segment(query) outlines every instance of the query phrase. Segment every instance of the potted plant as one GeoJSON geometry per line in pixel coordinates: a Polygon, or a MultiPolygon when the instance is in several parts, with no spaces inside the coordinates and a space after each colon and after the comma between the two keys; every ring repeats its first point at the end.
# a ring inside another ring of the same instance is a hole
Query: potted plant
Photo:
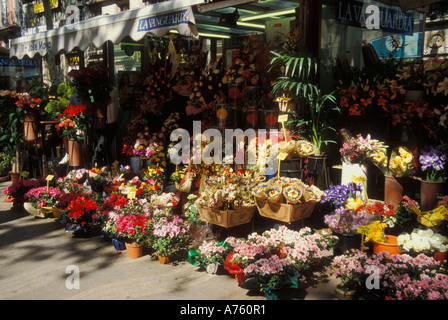
{"type": "Polygon", "coordinates": [[[7,178],[9,172],[11,171],[13,163],[13,158],[14,158],[11,151],[7,149],[6,150],[4,149],[6,151],[1,152],[0,157],[0,178],[3,177],[7,178]]]}
{"type": "Polygon", "coordinates": [[[227,255],[231,252],[232,248],[226,241],[221,241],[223,242],[213,240],[209,241],[204,241],[200,247],[197,250],[198,255],[196,259],[198,264],[206,268],[207,273],[212,274],[218,273],[219,268],[223,266],[227,255]]]}
{"type": "Polygon", "coordinates": [[[64,226],[67,231],[72,231],[74,236],[85,236],[89,234],[90,228],[93,223],[93,217],[97,210],[98,206],[95,200],[88,198],[84,196],[77,196],[76,199],[72,200],[62,214],[60,221],[64,226]]]}
{"type": "Polygon", "coordinates": [[[171,209],[163,208],[165,209],[158,209],[154,212],[153,221],[153,230],[151,240],[151,245],[158,257],[160,263],[165,264],[169,262],[175,254],[179,253],[180,250],[185,247],[188,241],[188,235],[190,227],[189,223],[178,215],[173,213],[171,209]]]}
{"type": "Polygon", "coordinates": [[[64,111],[60,115],[58,119],[59,123],[55,126],[62,131],[62,136],[69,140],[67,145],[69,156],[69,165],[75,167],[82,167],[84,163],[83,154],[83,146],[82,142],[86,140],[87,129],[90,125],[91,121],[89,117],[87,108],[83,105],[68,105],[64,111]]]}
{"type": "Polygon", "coordinates": [[[316,83],[316,78],[318,70],[318,65],[317,60],[309,57],[298,57],[280,54],[276,52],[271,52],[275,55],[271,61],[272,68],[280,65],[281,76],[277,77],[272,88],[272,92],[276,97],[285,96],[288,98],[296,98],[308,107],[306,115],[300,115],[293,112],[286,125],[291,125],[298,133],[315,145],[316,151],[315,155],[308,157],[309,162],[308,167],[311,173],[322,173],[326,165],[326,157],[323,151],[323,146],[329,143],[335,143],[335,141],[327,137],[328,134],[335,132],[335,128],[331,125],[329,120],[332,115],[340,113],[340,109],[336,103],[336,96],[332,93],[323,93],[316,83]],[[313,164],[318,161],[320,164],[313,164]]]}
{"type": "Polygon", "coordinates": [[[439,145],[437,146],[428,146],[422,149],[419,158],[422,172],[426,173],[424,177],[420,182],[421,206],[423,211],[431,210],[435,208],[437,201],[437,196],[442,193],[444,184],[448,177],[446,165],[447,165],[448,149],[446,145],[439,145]]]}
{"type": "Polygon", "coordinates": [[[57,206],[59,204],[59,200],[63,193],[58,187],[46,186],[41,186],[39,187],[33,188],[26,193],[24,197],[26,201],[24,205],[26,210],[30,213],[36,216],[42,217],[46,217],[46,213],[54,213],[56,218],[60,217],[60,210],[54,210],[57,206]]]}

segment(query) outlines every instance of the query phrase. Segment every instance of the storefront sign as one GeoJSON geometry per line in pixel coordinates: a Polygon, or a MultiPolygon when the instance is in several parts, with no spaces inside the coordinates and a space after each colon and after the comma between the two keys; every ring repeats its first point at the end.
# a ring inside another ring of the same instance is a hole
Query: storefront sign
{"type": "Polygon", "coordinates": [[[11,58],[0,57],[0,67],[18,67],[33,68],[38,67],[38,61],[34,59],[23,59],[17,60],[19,59],[9,59],[11,58]]]}
{"type": "Polygon", "coordinates": [[[165,14],[152,17],[143,18],[138,21],[138,31],[150,31],[155,29],[164,28],[175,26],[182,24],[188,24],[187,9],[184,10],[176,11],[165,14]]]}
{"type": "MultiPolygon", "coordinates": [[[[385,32],[398,33],[413,33],[414,17],[412,13],[406,13],[398,9],[394,9],[383,7],[379,7],[379,29],[385,32]]],[[[358,1],[338,1],[337,3],[335,12],[337,21],[342,24],[362,28],[366,28],[366,22],[370,16],[375,12],[366,10],[368,5],[358,1]]]]}
{"type": "MultiPolygon", "coordinates": [[[[44,12],[43,2],[34,5],[34,13],[40,13],[44,12]]],[[[50,8],[53,9],[58,8],[58,0],[50,0],[50,8]]]]}

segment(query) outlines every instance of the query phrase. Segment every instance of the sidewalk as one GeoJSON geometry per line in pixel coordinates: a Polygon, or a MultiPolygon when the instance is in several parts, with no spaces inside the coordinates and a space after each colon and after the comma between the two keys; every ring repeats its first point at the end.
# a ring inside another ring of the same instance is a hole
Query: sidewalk
{"type": "MultiPolygon", "coordinates": [[[[3,189],[11,182],[0,183],[0,279],[0,300],[7,300],[147,300],[231,300],[266,301],[263,295],[251,293],[239,287],[235,279],[226,273],[221,275],[210,275],[184,260],[166,265],[160,264],[156,257],[147,254],[138,259],[129,259],[125,252],[117,254],[112,244],[99,235],[88,238],[72,238],[72,233],[66,233],[61,224],[52,218],[42,219],[30,215],[25,211],[15,212],[10,210],[13,204],[4,201],[3,189]],[[66,282],[73,284],[70,278],[74,266],[80,269],[79,289],[67,289],[66,282]]],[[[305,282],[305,287],[292,293],[290,299],[305,300],[334,300],[335,279],[316,271],[311,280],[305,282]]]]}

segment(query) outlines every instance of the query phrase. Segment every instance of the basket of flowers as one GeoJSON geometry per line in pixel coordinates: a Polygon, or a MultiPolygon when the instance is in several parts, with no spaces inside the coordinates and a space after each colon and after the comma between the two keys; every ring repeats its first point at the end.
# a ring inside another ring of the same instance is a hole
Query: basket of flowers
{"type": "Polygon", "coordinates": [[[282,196],[282,200],[277,202],[269,201],[267,199],[255,198],[256,205],[261,216],[289,223],[310,217],[316,205],[324,195],[324,192],[315,186],[309,186],[302,182],[289,183],[285,183],[283,187],[278,187],[278,183],[276,179],[275,180],[271,179],[266,183],[271,184],[275,182],[276,186],[271,186],[265,189],[268,193],[271,190],[276,189],[276,192],[280,192],[282,196]]]}

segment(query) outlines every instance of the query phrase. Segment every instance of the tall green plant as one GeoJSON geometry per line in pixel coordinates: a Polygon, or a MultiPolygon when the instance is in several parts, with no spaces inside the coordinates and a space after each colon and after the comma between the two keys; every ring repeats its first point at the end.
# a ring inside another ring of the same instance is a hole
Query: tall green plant
{"type": "Polygon", "coordinates": [[[322,93],[316,82],[319,66],[317,59],[310,57],[298,57],[287,55],[283,55],[273,51],[274,56],[271,61],[271,70],[275,68],[279,68],[281,75],[277,77],[272,89],[272,93],[277,97],[285,95],[290,98],[297,98],[308,106],[308,119],[301,118],[294,112],[287,124],[296,127],[298,132],[302,134],[316,146],[319,156],[321,153],[321,149],[324,144],[335,143],[335,141],[323,138],[328,131],[333,132],[336,130],[328,123],[328,118],[331,113],[340,112],[336,102],[336,98],[333,92],[326,94],[322,93]]]}

